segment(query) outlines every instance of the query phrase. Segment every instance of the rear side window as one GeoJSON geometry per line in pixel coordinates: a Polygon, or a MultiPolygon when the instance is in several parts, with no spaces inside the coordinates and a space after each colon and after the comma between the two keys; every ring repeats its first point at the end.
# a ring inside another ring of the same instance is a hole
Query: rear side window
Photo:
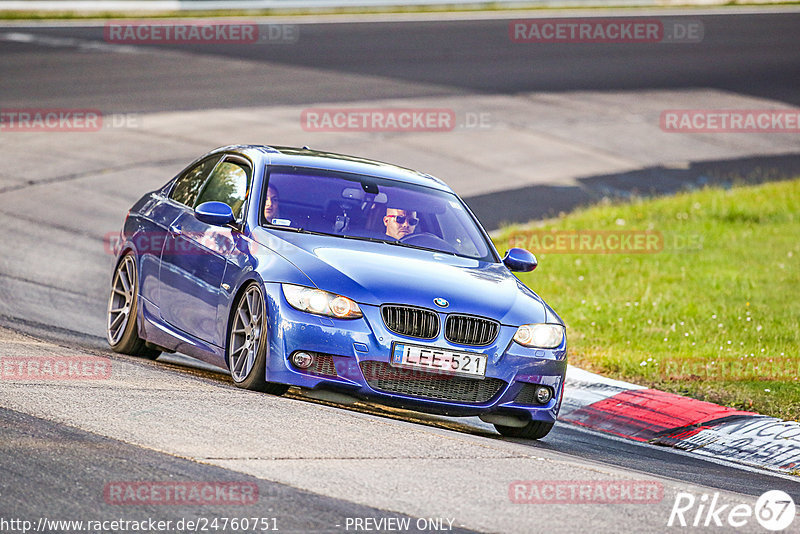
{"type": "Polygon", "coordinates": [[[223,202],[229,205],[237,219],[240,220],[249,189],[251,175],[249,166],[238,161],[226,160],[217,165],[195,203],[195,207],[200,204],[210,201],[216,201],[223,202]]]}
{"type": "Polygon", "coordinates": [[[184,173],[177,181],[171,193],[170,198],[180,203],[190,207],[194,207],[197,196],[207,177],[218,161],[220,157],[216,156],[202,161],[184,173]]]}

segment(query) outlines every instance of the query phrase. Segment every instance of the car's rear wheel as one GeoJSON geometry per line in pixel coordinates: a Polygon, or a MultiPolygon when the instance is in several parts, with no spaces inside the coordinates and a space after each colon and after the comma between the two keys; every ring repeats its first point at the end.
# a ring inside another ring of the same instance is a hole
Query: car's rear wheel
{"type": "Polygon", "coordinates": [[[536,421],[530,421],[525,427],[513,427],[495,424],[496,429],[502,436],[531,439],[540,439],[544,437],[550,432],[554,425],[552,422],[536,421]]]}
{"type": "Polygon", "coordinates": [[[138,280],[136,262],[133,253],[128,253],[120,261],[113,276],[111,294],[109,298],[107,309],[107,339],[112,350],[119,353],[140,356],[152,359],[157,358],[162,352],[147,346],[145,341],[138,336],[137,310],[138,304],[138,280]]]}
{"type": "Polygon", "coordinates": [[[243,292],[234,306],[234,314],[232,319],[228,344],[228,359],[230,371],[234,382],[237,386],[245,389],[264,392],[276,395],[281,395],[287,391],[289,385],[266,382],[267,327],[264,298],[258,283],[250,283],[243,292]]]}

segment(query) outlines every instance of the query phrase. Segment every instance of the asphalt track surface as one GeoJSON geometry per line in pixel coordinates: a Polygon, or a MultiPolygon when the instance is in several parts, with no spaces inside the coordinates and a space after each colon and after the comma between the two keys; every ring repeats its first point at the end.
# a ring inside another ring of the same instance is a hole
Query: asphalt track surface
{"type": "MultiPolygon", "coordinates": [[[[508,20],[382,23],[302,24],[299,41],[295,45],[162,47],[181,51],[180,61],[155,49],[145,54],[105,53],[68,45],[68,39],[102,42],[102,27],[16,27],[2,30],[32,34],[56,40],[37,42],[0,41],[0,104],[4,107],[88,107],[113,112],[142,112],[366,100],[378,98],[473,94],[512,94],[517,92],[712,87],[800,106],[800,13],[742,16],[687,16],[704,21],[705,37],[702,44],[614,45],[517,45],[508,42],[508,20]],[[229,68],[210,70],[208,57],[230,59],[229,68]]],[[[190,480],[227,480],[231,472],[114,440],[11,410],[0,409],[0,512],[5,516],[97,514],[103,505],[85,489],[112,480],[175,477],[190,480]]],[[[610,438],[560,424],[542,442],[519,442],[535,451],[547,452],[567,462],[588,462],[621,468],[631,474],[651,475],[755,497],[772,488],[798,495],[797,481],[704,460],[677,452],[610,438]]],[[[46,317],[47,302],[32,302],[23,285],[1,285],[0,298],[19,303],[19,313],[4,316],[2,323],[66,346],[106,355],[101,332],[61,326],[63,312],[100,318],[106,297],[89,278],[110,269],[110,265],[61,263],[57,254],[30,254],[31,261],[57,265],[64,278],[49,280],[53,317],[46,317]]],[[[381,517],[386,513],[346,500],[321,496],[262,479],[255,479],[261,491],[276,498],[269,504],[291,522],[286,530],[323,530],[349,516],[381,517]]],[[[37,203],[8,230],[18,234],[2,244],[4,255],[31,245],[20,233],[36,225],[35,239],[58,239],[55,249],[69,246],[82,219],[97,225],[68,196],[52,209],[75,219],[60,226],[36,210],[37,203]]],[[[385,412],[377,407],[361,409],[390,423],[398,419],[496,441],[484,428],[465,422],[385,412]]],[[[230,381],[218,374],[170,365],[160,373],[204,376],[215,388],[230,390],[230,381]]],[[[157,515],[162,519],[184,516],[194,510],[138,510],[133,515],[157,515]]],[[[101,211],[104,228],[120,218],[117,202],[111,203],[115,210],[101,211]]],[[[663,526],[623,523],[626,527],[657,531],[663,526]]],[[[611,525],[606,511],[597,526],[611,525]]],[[[128,186],[126,196],[137,198],[128,186]]],[[[0,195],[0,211],[7,209],[0,195]]]]}
{"type": "MultiPolygon", "coordinates": [[[[519,92],[675,88],[713,88],[800,105],[800,41],[796,30],[800,23],[800,12],[743,15],[678,16],[669,20],[702,21],[705,38],[699,43],[565,44],[524,44],[511,42],[508,34],[509,20],[489,20],[302,24],[295,44],[238,45],[234,44],[158,46],[163,50],[181,50],[197,56],[197,61],[172,62],[168,56],[129,54],[92,54],[91,50],[4,42],[2,46],[0,93],[5,107],[24,106],[34,102],[43,107],[94,107],[110,112],[135,112],[365,100],[376,98],[454,94],[511,94],[519,92]],[[209,55],[232,59],[229,65],[211,71],[201,58],[209,55]],[[321,69],[311,83],[296,68],[321,69]],[[342,86],[336,81],[343,75],[359,81],[342,86]],[[256,62],[244,68],[234,60],[256,62]]],[[[104,42],[103,26],[46,28],[17,26],[12,30],[44,36],[104,42]]]]}
{"type": "MultiPolygon", "coordinates": [[[[119,517],[124,514],[109,515],[110,507],[101,490],[111,481],[131,480],[132,474],[138,480],[216,481],[256,486],[258,499],[270,503],[259,510],[259,516],[268,520],[267,525],[276,525],[283,532],[337,532],[336,525],[346,525],[346,517],[398,518],[402,515],[313,494],[291,487],[233,473],[227,470],[156,452],[0,408],[0,428],[3,434],[0,451],[3,457],[3,478],[0,482],[0,495],[4,495],[1,514],[6,518],[78,518],[119,517]]],[[[228,517],[232,510],[224,505],[204,506],[199,514],[197,505],[172,505],[166,510],[157,503],[125,511],[124,518],[130,521],[146,521],[150,518],[177,523],[182,519],[228,517]]],[[[470,532],[456,527],[453,532],[470,532]]]]}

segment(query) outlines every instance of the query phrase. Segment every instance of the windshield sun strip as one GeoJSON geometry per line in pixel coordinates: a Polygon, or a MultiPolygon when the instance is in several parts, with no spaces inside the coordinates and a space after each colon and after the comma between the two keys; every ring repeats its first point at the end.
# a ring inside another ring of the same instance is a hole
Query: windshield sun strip
{"type": "MultiPolygon", "coordinates": [[[[422,184],[407,183],[390,178],[352,173],[345,171],[289,165],[266,165],[262,187],[263,192],[269,187],[270,175],[274,172],[289,174],[295,174],[299,171],[308,171],[318,176],[325,176],[362,184],[368,183],[378,185],[387,182],[393,186],[400,187],[406,186],[410,189],[427,189],[445,195],[452,196],[466,211],[468,217],[474,224],[487,249],[487,256],[480,257],[406,243],[363,236],[347,235],[307,230],[303,228],[277,225],[266,222],[261,223],[262,227],[270,229],[286,230],[300,233],[382,243],[455,256],[480,261],[487,261],[497,263],[499,259],[489,236],[463,201],[453,192],[440,189],[422,184]]],[[[259,213],[259,218],[263,220],[263,216],[259,213]]]]}

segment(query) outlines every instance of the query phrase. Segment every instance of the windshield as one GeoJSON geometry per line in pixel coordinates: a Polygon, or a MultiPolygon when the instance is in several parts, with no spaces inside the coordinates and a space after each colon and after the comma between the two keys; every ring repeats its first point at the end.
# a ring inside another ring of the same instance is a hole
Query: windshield
{"type": "Polygon", "coordinates": [[[495,261],[488,245],[476,223],[463,204],[454,194],[425,187],[370,176],[296,167],[269,167],[267,177],[267,188],[262,195],[261,224],[272,228],[310,232],[341,237],[385,242],[396,245],[425,249],[487,261],[495,261]]]}

